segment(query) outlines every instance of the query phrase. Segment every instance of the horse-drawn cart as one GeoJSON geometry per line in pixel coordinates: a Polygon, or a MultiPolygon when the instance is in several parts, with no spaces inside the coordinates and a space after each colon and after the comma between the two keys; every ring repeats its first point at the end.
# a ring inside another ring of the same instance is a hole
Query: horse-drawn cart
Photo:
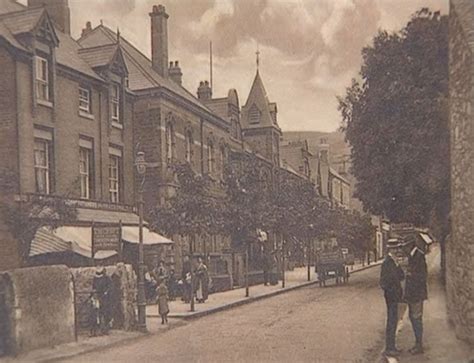
{"type": "Polygon", "coordinates": [[[342,252],[340,249],[335,251],[323,251],[318,254],[317,261],[317,269],[319,284],[321,286],[326,286],[326,281],[331,278],[335,278],[336,284],[348,282],[349,278],[349,272],[346,266],[344,257],[342,252]]]}

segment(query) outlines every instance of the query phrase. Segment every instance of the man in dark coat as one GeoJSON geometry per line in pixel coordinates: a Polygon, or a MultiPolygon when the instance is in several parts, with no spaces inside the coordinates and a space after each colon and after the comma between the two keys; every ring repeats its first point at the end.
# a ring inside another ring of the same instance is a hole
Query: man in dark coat
{"type": "Polygon", "coordinates": [[[382,264],[380,278],[380,285],[383,290],[387,308],[386,337],[385,354],[389,356],[397,356],[401,351],[396,347],[395,338],[398,321],[398,305],[402,300],[402,292],[401,282],[404,278],[404,273],[400,265],[398,264],[396,254],[400,246],[398,240],[389,240],[387,246],[388,252],[386,258],[382,264]]]}
{"type": "Polygon", "coordinates": [[[99,299],[100,305],[99,311],[100,317],[102,334],[103,333],[107,335],[110,327],[111,317],[111,302],[110,300],[111,296],[112,282],[111,278],[107,275],[105,267],[99,267],[96,272],[93,278],[92,285],[93,291],[97,293],[99,299]]]}
{"type": "Polygon", "coordinates": [[[409,350],[412,354],[423,354],[423,325],[422,321],[423,311],[423,303],[427,298],[427,266],[425,258],[425,252],[424,243],[420,243],[420,241],[412,240],[405,245],[404,249],[408,256],[408,264],[404,298],[408,305],[410,319],[414,333],[416,342],[414,347],[409,350]]]}

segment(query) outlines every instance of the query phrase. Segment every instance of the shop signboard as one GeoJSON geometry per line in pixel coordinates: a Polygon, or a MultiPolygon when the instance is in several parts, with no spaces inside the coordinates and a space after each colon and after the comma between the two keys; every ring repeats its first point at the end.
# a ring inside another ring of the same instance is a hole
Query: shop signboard
{"type": "Polygon", "coordinates": [[[97,251],[114,251],[121,252],[121,224],[99,224],[92,226],[92,253],[94,256],[97,251]]]}

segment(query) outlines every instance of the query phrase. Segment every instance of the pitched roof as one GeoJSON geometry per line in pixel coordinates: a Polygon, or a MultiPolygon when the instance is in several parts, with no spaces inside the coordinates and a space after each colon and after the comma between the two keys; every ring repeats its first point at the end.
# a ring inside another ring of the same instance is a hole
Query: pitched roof
{"type": "Polygon", "coordinates": [[[23,5],[14,0],[0,0],[0,14],[11,13],[17,11],[23,10],[27,7],[23,5]]]}
{"type": "Polygon", "coordinates": [[[96,47],[79,49],[79,53],[82,59],[84,59],[92,68],[104,66],[110,64],[113,58],[116,53],[118,48],[118,44],[114,43],[96,47]]]}
{"type": "MultiPolygon", "coordinates": [[[[144,90],[152,88],[162,87],[167,89],[177,95],[182,97],[197,106],[211,113],[213,112],[202,103],[193,95],[184,88],[173,81],[162,76],[153,69],[151,60],[147,57],[124,38],[120,35],[120,42],[129,74],[129,86],[131,90],[136,91],[144,90]]],[[[83,47],[94,47],[106,45],[117,42],[117,35],[115,32],[103,25],[99,25],[77,41],[83,47]]]]}
{"type": "Polygon", "coordinates": [[[80,48],[79,44],[70,36],[57,30],[57,34],[59,39],[59,46],[56,51],[56,59],[58,63],[67,67],[94,78],[98,80],[103,80],[91,67],[88,63],[79,56],[79,52],[80,48]]]}
{"type": "MultiPolygon", "coordinates": [[[[11,0],[0,0],[0,37],[2,37],[9,43],[16,48],[23,50],[27,50],[15,37],[15,35],[31,32],[38,26],[40,21],[46,16],[46,10],[42,7],[29,8],[11,0]]],[[[69,68],[99,80],[103,80],[100,76],[92,70],[91,66],[78,56],[80,45],[69,35],[55,29],[54,32],[59,44],[56,50],[56,59],[58,63],[69,68]]]]}
{"type": "Polygon", "coordinates": [[[271,110],[276,108],[276,104],[271,104],[268,99],[267,94],[258,70],[255,77],[245,105],[242,111],[243,128],[276,126],[273,119],[271,115],[271,110]],[[260,120],[257,124],[252,124],[249,119],[249,113],[253,107],[258,109],[260,116],[260,120]]]}

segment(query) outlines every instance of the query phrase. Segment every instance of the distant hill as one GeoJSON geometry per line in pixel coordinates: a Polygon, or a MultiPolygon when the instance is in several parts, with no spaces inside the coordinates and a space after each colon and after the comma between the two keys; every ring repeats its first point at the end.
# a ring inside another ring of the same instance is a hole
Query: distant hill
{"type": "Polygon", "coordinates": [[[327,142],[330,146],[330,153],[331,159],[336,159],[346,155],[350,155],[350,149],[349,144],[345,142],[343,133],[338,131],[327,133],[329,132],[307,131],[289,131],[283,133],[283,137],[284,141],[291,141],[306,140],[308,141],[308,145],[311,151],[316,152],[320,143],[321,138],[325,138],[327,142]]]}

